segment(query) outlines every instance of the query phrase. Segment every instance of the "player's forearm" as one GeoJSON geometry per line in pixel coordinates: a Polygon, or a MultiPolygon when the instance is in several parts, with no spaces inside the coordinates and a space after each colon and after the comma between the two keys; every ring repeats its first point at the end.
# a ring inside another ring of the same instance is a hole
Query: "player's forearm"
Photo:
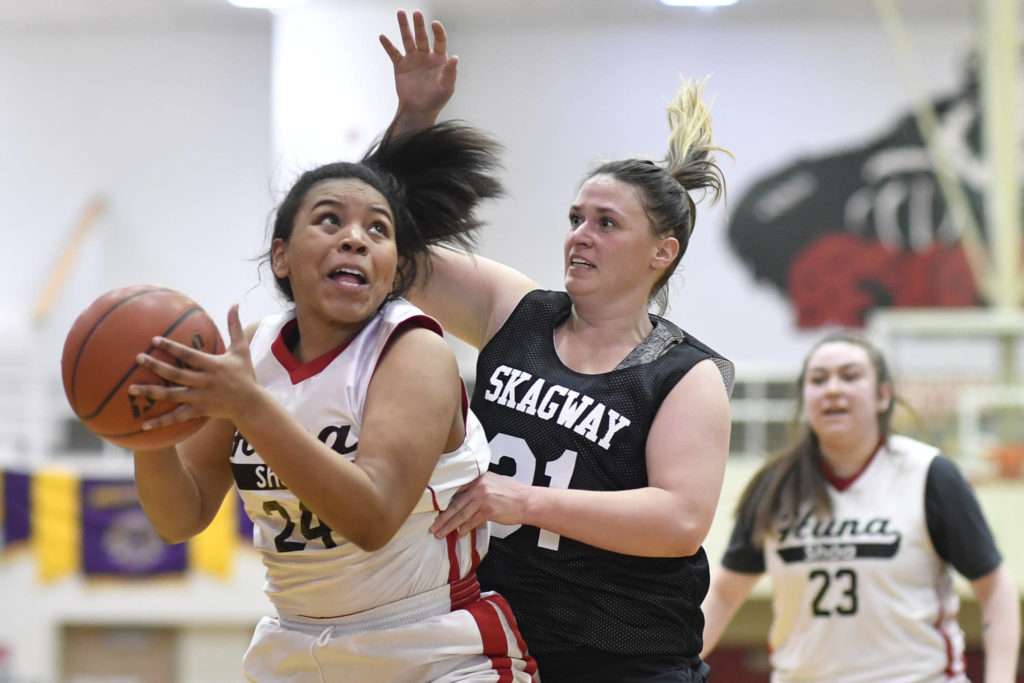
{"type": "Polygon", "coordinates": [[[727,604],[726,600],[712,587],[702,605],[705,621],[703,636],[703,646],[700,657],[707,658],[717,645],[739,605],[727,604]]]}
{"type": "Polygon", "coordinates": [[[381,486],[358,465],[342,457],[308,431],[280,404],[264,392],[235,424],[253,449],[257,451],[274,473],[304,505],[333,531],[366,550],[377,549],[389,540],[409,512],[399,507],[381,486]]]}
{"type": "Polygon", "coordinates": [[[992,590],[985,596],[981,596],[982,640],[985,662],[985,683],[995,683],[1015,680],[1020,640],[1020,609],[1019,596],[1006,566],[1004,564],[997,569],[992,590]]]}
{"type": "Polygon", "coordinates": [[[141,505],[157,533],[168,543],[178,543],[189,539],[201,530],[200,521],[203,507],[199,488],[192,475],[184,465],[174,447],[155,451],[135,452],[134,458],[135,483],[141,505]]]}
{"type": "Polygon", "coordinates": [[[701,658],[707,658],[717,645],[731,618],[732,614],[716,594],[710,591],[702,605],[705,621],[703,633],[703,646],[700,654],[701,658]]]}
{"type": "Polygon", "coordinates": [[[169,542],[180,542],[188,539],[205,529],[217,514],[232,483],[232,474],[229,459],[230,449],[235,429],[231,422],[223,419],[211,419],[194,435],[173,447],[152,451],[136,452],[134,457],[136,486],[144,510],[161,536],[169,542]]]}
{"type": "Polygon", "coordinates": [[[759,579],[760,574],[745,574],[731,571],[722,566],[719,566],[712,571],[709,590],[702,605],[705,621],[701,658],[708,657],[720,641],[728,625],[759,579]]]}
{"type": "Polygon", "coordinates": [[[707,535],[710,519],[705,523],[681,506],[675,495],[668,491],[652,487],[623,491],[593,491],[556,489],[533,487],[527,503],[525,523],[604,549],[624,554],[651,557],[683,557],[696,553],[707,535]]]}

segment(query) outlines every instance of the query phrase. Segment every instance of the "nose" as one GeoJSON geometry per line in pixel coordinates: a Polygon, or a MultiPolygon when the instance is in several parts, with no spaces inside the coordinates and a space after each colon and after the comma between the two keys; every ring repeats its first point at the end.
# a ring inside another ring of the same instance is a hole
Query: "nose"
{"type": "Polygon", "coordinates": [[[354,252],[362,254],[367,252],[366,236],[366,232],[360,224],[356,223],[351,223],[338,233],[340,237],[338,247],[341,251],[354,252]]]}
{"type": "Polygon", "coordinates": [[[575,244],[589,244],[591,237],[590,221],[584,220],[578,224],[570,227],[567,237],[567,241],[570,245],[575,244]]]}

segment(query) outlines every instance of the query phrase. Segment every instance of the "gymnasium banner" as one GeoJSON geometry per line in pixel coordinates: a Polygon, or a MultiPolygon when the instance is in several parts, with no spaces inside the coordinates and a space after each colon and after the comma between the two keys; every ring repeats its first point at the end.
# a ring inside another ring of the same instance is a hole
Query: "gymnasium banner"
{"type": "Polygon", "coordinates": [[[29,493],[30,479],[27,474],[7,471],[2,471],[0,478],[0,552],[6,553],[19,548],[27,547],[30,536],[29,515],[29,493]]]}
{"type": "Polygon", "coordinates": [[[170,545],[162,541],[141,508],[133,482],[129,480],[94,479],[81,482],[81,512],[83,571],[87,575],[146,576],[184,572],[187,568],[185,544],[170,545]]]}
{"type": "Polygon", "coordinates": [[[31,544],[36,559],[39,579],[44,582],[56,580],[79,570],[81,563],[82,534],[79,479],[74,473],[55,469],[36,473],[31,476],[30,496],[31,544]]]}
{"type": "MultiPolygon", "coordinates": [[[[741,196],[727,228],[730,245],[755,280],[768,284],[790,302],[798,328],[815,328],[828,325],[863,326],[870,311],[880,308],[937,307],[971,307],[985,304],[962,246],[962,242],[914,116],[908,113],[889,129],[867,141],[818,156],[798,159],[760,178],[741,196]]],[[[935,136],[948,152],[952,173],[964,192],[967,207],[980,225],[986,171],[981,152],[977,73],[971,71],[959,90],[930,103],[937,117],[935,136]]],[[[980,240],[992,243],[983,231],[980,240]]]]}
{"type": "Polygon", "coordinates": [[[133,579],[180,575],[192,570],[221,578],[230,578],[234,558],[239,545],[251,547],[251,525],[246,533],[238,515],[244,516],[240,498],[230,492],[211,526],[185,544],[167,544],[160,538],[141,508],[133,480],[129,478],[82,477],[73,472],[56,468],[42,468],[31,472],[1,471],[0,481],[0,554],[6,555],[20,547],[30,549],[37,565],[37,573],[41,582],[53,582],[79,572],[85,576],[133,579]]]}

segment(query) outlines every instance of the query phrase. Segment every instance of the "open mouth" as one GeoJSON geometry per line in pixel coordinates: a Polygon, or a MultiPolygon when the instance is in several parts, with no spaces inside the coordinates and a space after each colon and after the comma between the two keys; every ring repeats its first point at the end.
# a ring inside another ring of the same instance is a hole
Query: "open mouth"
{"type": "Polygon", "coordinates": [[[597,267],[588,261],[577,257],[570,259],[570,267],[581,267],[593,269],[597,267]]]}
{"type": "Polygon", "coordinates": [[[340,268],[331,272],[329,277],[336,282],[354,285],[363,285],[367,284],[367,279],[365,275],[358,270],[350,268],[340,268]]]}

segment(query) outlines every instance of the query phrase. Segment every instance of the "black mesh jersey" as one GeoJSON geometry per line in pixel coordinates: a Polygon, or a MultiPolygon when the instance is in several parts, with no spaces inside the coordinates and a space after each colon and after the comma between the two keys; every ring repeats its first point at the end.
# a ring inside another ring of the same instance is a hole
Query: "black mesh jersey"
{"type": "MultiPolygon", "coordinates": [[[[479,355],[472,408],[483,424],[492,448],[491,470],[533,485],[591,490],[628,490],[647,486],[645,449],[648,430],[661,404],[676,382],[701,360],[713,358],[726,375],[732,366],[715,352],[689,336],[653,360],[595,375],[579,374],[564,366],[556,354],[552,332],[569,314],[571,303],[567,293],[537,290],[527,294],[479,355]]],[[[625,655],[663,654],[695,657],[702,648],[703,616],[700,607],[709,586],[709,566],[703,549],[691,557],[657,558],[630,556],[604,550],[528,526],[492,525],[491,545],[478,573],[484,588],[499,591],[509,602],[532,654],[539,655],[589,648],[625,655]]]]}

